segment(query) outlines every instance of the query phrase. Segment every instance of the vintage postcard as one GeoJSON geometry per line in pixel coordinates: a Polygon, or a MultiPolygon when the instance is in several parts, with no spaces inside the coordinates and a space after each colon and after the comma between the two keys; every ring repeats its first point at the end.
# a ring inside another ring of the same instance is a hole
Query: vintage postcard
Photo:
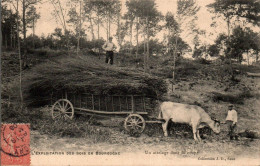
{"type": "Polygon", "coordinates": [[[260,165],[260,36],[260,0],[243,1],[239,0],[1,0],[1,7],[1,165],[83,165],[238,165],[260,165]]]}

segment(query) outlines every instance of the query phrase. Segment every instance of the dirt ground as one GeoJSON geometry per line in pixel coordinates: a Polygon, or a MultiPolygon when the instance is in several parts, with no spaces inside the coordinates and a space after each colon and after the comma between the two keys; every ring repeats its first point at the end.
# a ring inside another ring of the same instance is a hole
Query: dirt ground
{"type": "MultiPolygon", "coordinates": [[[[246,158],[255,158],[259,157],[259,147],[260,139],[253,140],[245,138],[241,138],[239,141],[219,140],[204,140],[198,143],[191,139],[192,138],[187,139],[170,137],[150,137],[143,135],[137,138],[133,137],[127,138],[124,142],[116,143],[97,143],[93,144],[93,142],[85,139],[86,138],[60,138],[53,136],[43,135],[36,131],[31,131],[31,147],[32,152],[37,151],[41,152],[44,151],[70,152],[89,151],[113,152],[130,153],[139,153],[137,152],[145,153],[145,151],[158,152],[176,152],[176,155],[182,157],[193,157],[197,158],[199,156],[216,157],[214,156],[224,157],[228,157],[226,156],[237,158],[241,157],[246,158]]],[[[118,134],[117,137],[121,137],[118,134]]]]}

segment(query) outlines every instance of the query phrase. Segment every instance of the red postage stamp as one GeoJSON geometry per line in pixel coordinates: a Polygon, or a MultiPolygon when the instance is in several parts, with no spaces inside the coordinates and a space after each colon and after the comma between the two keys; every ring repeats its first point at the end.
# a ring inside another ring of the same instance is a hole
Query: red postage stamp
{"type": "Polygon", "coordinates": [[[30,165],[30,125],[28,124],[2,124],[1,127],[1,165],[30,165]]]}

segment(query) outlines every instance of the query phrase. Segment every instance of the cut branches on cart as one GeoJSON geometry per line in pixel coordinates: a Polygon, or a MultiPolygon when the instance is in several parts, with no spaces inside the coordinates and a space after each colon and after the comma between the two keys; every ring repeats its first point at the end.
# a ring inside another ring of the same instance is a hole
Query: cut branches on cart
{"type": "Polygon", "coordinates": [[[86,93],[101,95],[127,95],[129,94],[134,95],[143,95],[156,98],[160,97],[164,93],[166,92],[166,83],[161,78],[142,72],[144,71],[129,68],[125,68],[101,64],[100,61],[96,61],[92,58],[87,56],[81,58],[71,55],[44,63],[39,65],[34,68],[24,76],[24,85],[23,89],[26,93],[25,99],[29,105],[43,105],[49,102],[52,95],[56,95],[61,92],[86,93]]]}

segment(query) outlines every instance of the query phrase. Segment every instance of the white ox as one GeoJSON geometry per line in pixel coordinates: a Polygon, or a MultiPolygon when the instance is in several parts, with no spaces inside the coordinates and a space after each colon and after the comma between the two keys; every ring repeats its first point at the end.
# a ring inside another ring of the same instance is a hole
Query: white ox
{"type": "Polygon", "coordinates": [[[220,125],[219,121],[215,120],[212,120],[208,114],[201,107],[194,105],[183,104],[179,103],[169,102],[162,102],[160,105],[160,111],[158,119],[166,120],[165,121],[162,125],[163,130],[165,136],[168,136],[167,128],[169,120],[170,120],[176,123],[183,123],[188,124],[192,127],[194,139],[197,141],[197,140],[201,141],[201,139],[199,133],[199,129],[208,126],[216,133],[220,133],[220,125]]]}

